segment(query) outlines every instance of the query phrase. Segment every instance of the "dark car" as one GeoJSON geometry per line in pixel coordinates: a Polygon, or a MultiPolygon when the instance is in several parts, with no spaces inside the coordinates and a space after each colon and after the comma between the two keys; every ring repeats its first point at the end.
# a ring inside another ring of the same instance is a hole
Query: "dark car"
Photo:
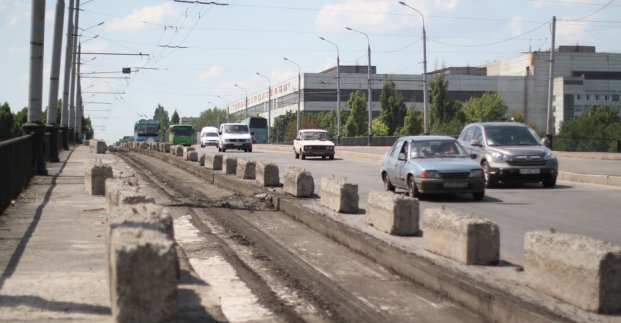
{"type": "Polygon", "coordinates": [[[515,182],[521,183],[528,182],[541,182],[545,188],[555,187],[558,173],[558,161],[550,149],[543,145],[540,139],[532,129],[523,123],[511,122],[485,122],[469,124],[463,130],[458,139],[461,144],[469,153],[478,155],[477,159],[484,170],[487,187],[492,187],[500,182],[510,183],[515,182]]]}
{"type": "Polygon", "coordinates": [[[465,150],[454,138],[446,136],[408,136],[399,138],[388,152],[384,156],[381,171],[381,176],[384,183],[384,188],[388,191],[395,191],[396,188],[405,189],[410,196],[417,197],[425,193],[472,193],[475,200],[483,200],[485,192],[485,181],[482,168],[465,150]]]}

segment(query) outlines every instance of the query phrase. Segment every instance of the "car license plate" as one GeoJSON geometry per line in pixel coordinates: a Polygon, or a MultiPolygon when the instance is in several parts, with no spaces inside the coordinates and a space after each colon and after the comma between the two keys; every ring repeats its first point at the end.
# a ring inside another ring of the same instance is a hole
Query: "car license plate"
{"type": "Polygon", "coordinates": [[[446,188],[465,188],[467,187],[467,183],[465,182],[444,182],[443,185],[446,188]]]}
{"type": "Polygon", "coordinates": [[[540,169],[520,169],[520,174],[538,174],[540,173],[540,169]]]}

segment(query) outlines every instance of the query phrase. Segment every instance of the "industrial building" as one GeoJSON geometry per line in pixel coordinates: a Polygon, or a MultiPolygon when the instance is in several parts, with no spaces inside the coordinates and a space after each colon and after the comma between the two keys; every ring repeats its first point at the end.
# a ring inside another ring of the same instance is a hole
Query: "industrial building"
{"type": "MultiPolygon", "coordinates": [[[[479,67],[450,67],[428,73],[428,79],[443,73],[448,83],[447,101],[466,100],[473,96],[480,96],[486,92],[498,92],[508,107],[508,115],[517,110],[525,117],[526,121],[542,131],[546,131],[550,51],[527,52],[516,57],[491,62],[479,67]]],[[[553,125],[557,133],[563,120],[570,120],[580,115],[584,110],[596,105],[609,105],[621,108],[621,53],[597,53],[594,46],[561,46],[555,50],[553,74],[553,125]]],[[[316,112],[336,109],[337,87],[340,88],[340,109],[347,109],[349,94],[358,90],[367,93],[367,66],[340,66],[336,67],[317,73],[304,73],[301,77],[301,91],[300,110],[316,112]]],[[[271,86],[271,93],[266,89],[235,101],[228,107],[231,114],[259,115],[272,119],[289,111],[296,111],[298,107],[298,77],[271,86]],[[272,104],[268,104],[271,94],[272,104]]],[[[405,99],[407,107],[414,105],[417,110],[423,110],[423,90],[422,75],[402,74],[376,74],[376,66],[371,66],[372,106],[373,117],[378,116],[381,109],[379,102],[380,93],[385,81],[392,80],[405,99]]]]}

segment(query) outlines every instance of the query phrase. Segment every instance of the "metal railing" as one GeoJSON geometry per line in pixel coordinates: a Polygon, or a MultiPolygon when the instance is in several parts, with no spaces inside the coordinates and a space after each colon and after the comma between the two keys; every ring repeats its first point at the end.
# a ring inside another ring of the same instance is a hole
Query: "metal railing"
{"type": "Polygon", "coordinates": [[[621,152],[621,139],[599,138],[568,137],[567,137],[553,136],[553,150],[579,152],[621,152]]]}
{"type": "Polygon", "coordinates": [[[18,197],[21,192],[26,188],[33,175],[34,153],[33,147],[34,143],[33,135],[29,134],[20,137],[0,142],[0,213],[11,204],[12,200],[18,197]]]}

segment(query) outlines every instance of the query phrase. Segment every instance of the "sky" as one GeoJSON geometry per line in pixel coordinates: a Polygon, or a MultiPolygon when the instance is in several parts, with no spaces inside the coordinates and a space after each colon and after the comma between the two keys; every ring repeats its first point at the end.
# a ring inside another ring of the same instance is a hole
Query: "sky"
{"type": "MultiPolygon", "coordinates": [[[[81,67],[85,115],[91,118],[96,137],[110,144],[127,135],[132,135],[134,122],[142,118],[151,118],[159,103],[171,114],[176,110],[180,116],[196,117],[204,110],[223,107],[250,94],[267,90],[267,81],[255,73],[266,75],[273,85],[298,77],[298,64],[302,73],[316,73],[336,65],[337,47],[318,38],[323,37],[337,45],[341,65],[367,65],[367,44],[371,46],[371,61],[380,74],[421,74],[423,70],[422,17],[427,34],[427,58],[429,71],[447,66],[479,66],[491,61],[517,56],[527,51],[550,50],[552,17],[557,16],[556,45],[595,45],[598,52],[621,52],[621,0],[404,0],[421,13],[400,4],[397,0],[239,0],[191,3],[168,0],[82,0],[79,21],[82,48],[81,67]],[[123,67],[132,67],[132,74],[120,74],[123,67]],[[364,33],[369,37],[350,30],[346,26],[364,33]]],[[[31,0],[0,0],[0,102],[8,102],[13,113],[28,105],[28,85],[31,0]]],[[[48,0],[46,4],[43,99],[44,110],[48,101],[53,29],[56,1],[48,0]]],[[[60,98],[62,90],[64,64],[61,69],[60,98]]],[[[62,46],[64,63],[65,37],[62,46]]]]}

